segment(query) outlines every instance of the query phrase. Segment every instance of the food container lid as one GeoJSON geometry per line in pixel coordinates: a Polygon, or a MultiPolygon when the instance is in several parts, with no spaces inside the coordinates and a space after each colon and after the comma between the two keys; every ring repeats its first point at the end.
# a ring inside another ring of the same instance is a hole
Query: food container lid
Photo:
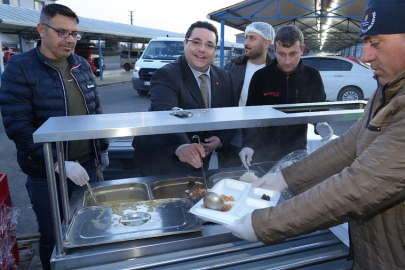
{"type": "Polygon", "coordinates": [[[211,190],[219,195],[223,195],[234,198],[234,201],[227,202],[233,206],[230,210],[225,212],[209,209],[204,206],[202,199],[193,206],[190,210],[191,213],[206,221],[222,224],[234,224],[236,220],[242,218],[244,215],[257,209],[275,206],[280,198],[280,192],[259,188],[253,188],[251,183],[242,182],[237,180],[229,179],[223,179],[216,184],[211,190]],[[269,196],[271,200],[262,199],[263,195],[269,196]]]}

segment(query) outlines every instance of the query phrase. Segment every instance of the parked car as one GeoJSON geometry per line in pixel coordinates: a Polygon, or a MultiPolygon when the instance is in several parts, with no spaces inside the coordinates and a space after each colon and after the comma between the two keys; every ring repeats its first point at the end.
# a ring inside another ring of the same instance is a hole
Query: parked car
{"type": "Polygon", "coordinates": [[[319,70],[324,84],[326,95],[326,100],[331,101],[348,101],[369,99],[377,88],[377,83],[374,77],[374,71],[369,67],[358,60],[343,57],[325,56],[303,56],[302,59],[305,64],[319,70]]]}
{"type": "Polygon", "coordinates": [[[12,49],[10,49],[7,47],[2,47],[3,55],[3,64],[5,65],[10,57],[16,54],[15,53],[12,49]]]}
{"type": "Polygon", "coordinates": [[[120,67],[122,67],[127,71],[129,71],[134,68],[135,63],[141,56],[144,50],[142,49],[123,49],[120,53],[120,67]]]}
{"type": "MultiPolygon", "coordinates": [[[[93,43],[77,43],[75,49],[74,53],[84,58],[90,65],[94,75],[96,76],[100,76],[100,71],[99,54],[98,54],[96,45],[93,43]]],[[[102,57],[102,65],[104,71],[106,68],[102,57]]]]}

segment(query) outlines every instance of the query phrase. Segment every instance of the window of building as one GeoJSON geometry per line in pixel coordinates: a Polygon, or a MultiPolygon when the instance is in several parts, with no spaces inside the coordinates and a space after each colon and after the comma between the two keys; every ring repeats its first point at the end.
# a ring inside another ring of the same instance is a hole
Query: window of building
{"type": "Polygon", "coordinates": [[[44,1],[34,1],[34,8],[38,10],[42,10],[45,5],[44,1]]]}
{"type": "Polygon", "coordinates": [[[5,4],[17,6],[20,6],[19,1],[20,0],[2,0],[2,3],[5,4]]]}

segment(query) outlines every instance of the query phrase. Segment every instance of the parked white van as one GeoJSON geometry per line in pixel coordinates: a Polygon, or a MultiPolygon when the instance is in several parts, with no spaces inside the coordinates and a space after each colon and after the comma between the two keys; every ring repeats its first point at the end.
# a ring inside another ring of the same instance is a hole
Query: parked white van
{"type": "MultiPolygon", "coordinates": [[[[133,70],[132,82],[133,88],[137,91],[139,95],[147,95],[150,89],[150,80],[157,69],[169,63],[174,61],[184,54],[184,46],[183,44],[184,38],[177,38],[163,37],[161,38],[155,38],[151,39],[142,55],[137,61],[133,70]]],[[[225,42],[224,54],[225,58],[225,62],[237,56],[244,54],[244,45],[239,43],[225,42]]],[[[214,64],[219,65],[219,50],[214,60],[214,64]]]]}

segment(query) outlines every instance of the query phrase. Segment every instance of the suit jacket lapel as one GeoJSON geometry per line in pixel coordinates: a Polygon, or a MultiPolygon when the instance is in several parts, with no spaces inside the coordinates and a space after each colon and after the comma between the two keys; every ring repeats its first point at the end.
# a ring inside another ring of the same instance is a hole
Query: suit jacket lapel
{"type": "Polygon", "coordinates": [[[221,103],[221,88],[220,81],[219,77],[217,73],[211,65],[210,73],[211,85],[211,106],[212,108],[221,107],[220,105],[221,103]]]}
{"type": "Polygon", "coordinates": [[[199,108],[205,108],[205,106],[203,98],[200,89],[192,71],[191,70],[184,56],[180,59],[182,71],[184,83],[188,89],[191,95],[196,102],[198,104],[199,108]]]}

